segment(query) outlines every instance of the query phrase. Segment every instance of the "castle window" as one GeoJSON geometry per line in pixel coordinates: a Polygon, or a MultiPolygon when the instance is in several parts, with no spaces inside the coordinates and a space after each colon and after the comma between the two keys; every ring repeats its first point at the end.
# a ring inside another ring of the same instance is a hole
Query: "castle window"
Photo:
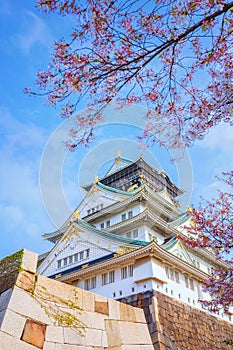
{"type": "Polygon", "coordinates": [[[131,277],[133,276],[134,266],[135,265],[129,265],[128,268],[128,276],[131,277]]]}
{"type": "Polygon", "coordinates": [[[101,223],[100,226],[101,229],[104,229],[104,223],[101,223]]]}
{"type": "Polygon", "coordinates": [[[103,274],[102,275],[102,285],[104,285],[108,284],[108,275],[109,274],[105,273],[103,274]]]}
{"type": "Polygon", "coordinates": [[[91,211],[89,208],[87,211],[87,215],[90,215],[91,211]]]}
{"type": "Polygon", "coordinates": [[[121,279],[126,279],[127,277],[127,266],[122,268],[121,269],[121,279]]]}
{"type": "Polygon", "coordinates": [[[188,288],[194,291],[195,290],[194,286],[194,282],[193,279],[189,278],[186,276],[185,277],[185,282],[186,288],[188,288]]]}
{"type": "Polygon", "coordinates": [[[109,274],[109,283],[114,283],[115,279],[115,271],[110,271],[109,274]]]}
{"type": "Polygon", "coordinates": [[[79,260],[78,257],[79,256],[78,253],[74,255],[74,261],[77,262],[79,260]]]}
{"type": "Polygon", "coordinates": [[[73,260],[73,256],[69,256],[69,264],[72,264],[73,260]]]}
{"type": "Polygon", "coordinates": [[[122,295],[122,291],[119,291],[119,295],[121,296],[122,295]]]}
{"type": "Polygon", "coordinates": [[[137,238],[138,236],[138,229],[134,229],[133,232],[133,238],[137,238]]]}
{"type": "Polygon", "coordinates": [[[113,297],[115,298],[116,297],[116,293],[114,291],[113,293],[113,297]]]}
{"type": "Polygon", "coordinates": [[[88,279],[84,281],[84,288],[85,290],[89,290],[90,288],[90,279],[88,279]]]}
{"type": "Polygon", "coordinates": [[[134,292],[135,290],[134,286],[133,288],[132,286],[131,291],[134,292]]]}
{"type": "Polygon", "coordinates": [[[173,270],[173,269],[166,266],[165,265],[165,270],[167,278],[177,283],[181,282],[179,280],[179,275],[178,271],[173,270]]]}
{"type": "Polygon", "coordinates": [[[126,214],[124,214],[126,213],[122,214],[121,219],[122,217],[122,221],[126,220],[126,214]]]}
{"type": "Polygon", "coordinates": [[[129,232],[127,232],[126,235],[127,238],[131,238],[131,231],[129,232]]]}
{"type": "Polygon", "coordinates": [[[87,249],[86,252],[86,258],[89,258],[90,250],[91,249],[87,249]]]}
{"type": "Polygon", "coordinates": [[[67,266],[67,258],[64,258],[63,263],[64,266],[67,266]]]}
{"type": "Polygon", "coordinates": [[[57,268],[61,268],[62,264],[62,260],[58,260],[57,263],[57,268]]]}
{"type": "Polygon", "coordinates": [[[109,219],[106,223],[106,227],[109,227],[110,225],[110,221],[109,219]]]}
{"type": "Polygon", "coordinates": [[[81,251],[80,254],[80,260],[83,260],[84,258],[84,251],[81,251]]]}
{"type": "Polygon", "coordinates": [[[193,290],[194,290],[194,283],[193,279],[189,279],[190,289],[193,290]]]}
{"type": "Polygon", "coordinates": [[[91,289],[97,288],[96,287],[96,277],[92,277],[91,280],[91,289]]]}
{"type": "Polygon", "coordinates": [[[93,214],[95,212],[95,208],[93,208],[91,210],[93,214]]]}
{"type": "Polygon", "coordinates": [[[133,217],[133,211],[129,211],[128,213],[128,217],[129,219],[133,217]]]}
{"type": "Polygon", "coordinates": [[[91,277],[93,278],[86,279],[84,282],[84,289],[86,290],[90,290],[96,288],[96,277],[91,277]]]}
{"type": "Polygon", "coordinates": [[[179,275],[178,271],[175,271],[175,282],[177,283],[181,282],[179,280],[179,275]]]}

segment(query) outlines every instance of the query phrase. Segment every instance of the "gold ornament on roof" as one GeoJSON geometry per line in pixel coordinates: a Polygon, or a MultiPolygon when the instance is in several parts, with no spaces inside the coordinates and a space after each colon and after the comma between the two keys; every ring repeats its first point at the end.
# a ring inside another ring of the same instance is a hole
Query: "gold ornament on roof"
{"type": "Polygon", "coordinates": [[[87,267],[90,265],[88,263],[84,265],[83,264],[82,269],[88,268],[87,267]]]}
{"type": "Polygon", "coordinates": [[[118,150],[116,158],[120,158],[121,156],[121,152],[122,151],[118,150]]]}
{"type": "Polygon", "coordinates": [[[126,247],[124,246],[120,246],[120,249],[115,251],[114,253],[114,257],[122,256],[123,255],[131,252],[137,249],[137,248],[126,247]]]}
{"type": "Polygon", "coordinates": [[[79,216],[80,212],[77,210],[76,210],[73,215],[71,220],[72,222],[76,221],[79,216]]]}
{"type": "Polygon", "coordinates": [[[100,177],[96,176],[93,182],[93,184],[96,184],[99,180],[99,178],[100,177]]]}

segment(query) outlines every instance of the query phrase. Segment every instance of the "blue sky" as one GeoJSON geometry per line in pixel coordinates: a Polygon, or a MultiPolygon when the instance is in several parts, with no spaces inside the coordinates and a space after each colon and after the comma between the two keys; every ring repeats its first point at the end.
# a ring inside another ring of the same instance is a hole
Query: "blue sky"
{"type": "MultiPolygon", "coordinates": [[[[0,258],[23,247],[41,253],[49,249],[51,245],[40,238],[43,233],[52,231],[61,224],[76,206],[82,197],[81,185],[93,180],[97,173],[103,173],[120,148],[122,155],[130,159],[136,158],[140,153],[134,136],[139,133],[143,124],[143,112],[141,106],[133,107],[123,114],[110,109],[106,112],[106,120],[97,130],[97,139],[89,148],[72,153],[66,152],[63,142],[66,138],[69,124],[57,118],[58,110],[47,108],[42,98],[30,98],[23,93],[24,87],[33,87],[36,71],[47,68],[53,40],[67,33],[72,24],[71,19],[54,16],[45,16],[36,9],[32,0],[1,0],[0,15],[0,65],[1,69],[0,92],[0,181],[1,185],[0,196],[0,211],[1,233],[0,258]]],[[[187,151],[182,161],[174,164],[170,163],[170,155],[167,151],[156,146],[149,150],[143,152],[145,158],[153,163],[155,167],[166,170],[173,180],[182,187],[188,187],[188,193],[184,202],[197,203],[200,194],[210,199],[220,185],[214,176],[232,167],[232,148],[233,134],[231,128],[223,124],[214,129],[206,138],[187,151]]],[[[80,107],[85,108],[84,104],[80,107]]]]}

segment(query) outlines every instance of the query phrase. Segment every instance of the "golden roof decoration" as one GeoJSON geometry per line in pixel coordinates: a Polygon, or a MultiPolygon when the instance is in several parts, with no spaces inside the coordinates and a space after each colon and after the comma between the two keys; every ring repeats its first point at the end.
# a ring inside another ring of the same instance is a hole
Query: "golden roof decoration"
{"type": "Polygon", "coordinates": [[[122,256],[123,255],[131,252],[137,249],[137,248],[128,247],[122,246],[120,246],[120,249],[115,251],[114,253],[114,257],[122,256]]]}
{"type": "Polygon", "coordinates": [[[96,184],[99,180],[99,178],[100,177],[96,176],[93,182],[93,184],[96,184]]]}
{"type": "Polygon", "coordinates": [[[72,222],[76,221],[79,216],[80,212],[77,210],[76,210],[73,215],[71,219],[72,222]]]}

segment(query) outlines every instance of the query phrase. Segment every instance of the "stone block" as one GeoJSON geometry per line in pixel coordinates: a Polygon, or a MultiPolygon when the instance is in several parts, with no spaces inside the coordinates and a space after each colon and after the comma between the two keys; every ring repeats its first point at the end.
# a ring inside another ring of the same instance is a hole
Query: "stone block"
{"type": "Polygon", "coordinates": [[[105,319],[106,317],[102,314],[100,314],[92,312],[93,313],[89,313],[90,324],[90,328],[97,329],[105,330],[105,319]]]}
{"type": "Polygon", "coordinates": [[[42,301],[38,298],[34,297],[27,292],[21,289],[16,286],[13,291],[12,296],[8,305],[8,308],[17,313],[22,314],[26,317],[37,320],[43,323],[49,324],[53,323],[52,322],[42,307],[42,301]]]}
{"type": "Polygon", "coordinates": [[[46,325],[32,320],[27,319],[25,325],[21,339],[22,340],[25,342],[37,347],[38,348],[43,349],[43,347],[45,339],[46,325]]]}
{"type": "Polygon", "coordinates": [[[0,349],[3,350],[38,350],[38,348],[32,345],[26,343],[14,337],[0,331],[0,349]]]}
{"type": "Polygon", "coordinates": [[[10,300],[12,293],[12,289],[9,289],[7,290],[0,295],[0,312],[6,309],[10,300]]]}
{"type": "Polygon", "coordinates": [[[92,312],[80,311],[82,312],[78,315],[77,316],[77,317],[80,321],[81,322],[85,325],[84,326],[88,328],[91,327],[91,323],[90,319],[92,314],[94,313],[92,312]]]}
{"type": "Polygon", "coordinates": [[[140,345],[122,345],[122,350],[141,350],[141,349],[140,345]]]}
{"type": "Polygon", "coordinates": [[[109,299],[109,319],[120,320],[120,302],[119,302],[109,299]]]}
{"type": "Polygon", "coordinates": [[[23,254],[21,266],[22,269],[33,273],[36,273],[37,266],[38,254],[34,252],[32,252],[26,249],[24,249],[23,254]]]}
{"type": "Polygon", "coordinates": [[[142,323],[146,323],[145,315],[142,309],[135,308],[134,310],[136,322],[142,323]]]}
{"type": "Polygon", "coordinates": [[[94,294],[95,300],[96,302],[100,302],[107,303],[108,302],[108,298],[104,296],[98,294],[94,294]]]}
{"type": "Polygon", "coordinates": [[[64,342],[63,327],[59,326],[48,325],[46,330],[45,341],[48,342],[53,342],[62,343],[64,342]]]}
{"type": "Polygon", "coordinates": [[[85,335],[86,341],[86,345],[89,346],[101,346],[102,338],[102,332],[101,330],[88,328],[87,330],[86,328],[86,337],[85,335]]]}
{"type": "Polygon", "coordinates": [[[122,345],[122,339],[120,331],[120,327],[119,325],[120,321],[114,320],[105,320],[106,333],[107,337],[108,344],[108,348],[119,347],[122,345]]]}
{"type": "Polygon", "coordinates": [[[6,311],[6,309],[2,311],[0,311],[0,330],[1,328],[2,322],[3,322],[6,311]]]}
{"type": "Polygon", "coordinates": [[[56,350],[56,343],[51,342],[47,342],[45,341],[44,345],[43,350],[56,350]]]}
{"type": "Polygon", "coordinates": [[[79,347],[79,346],[68,344],[56,344],[55,349],[56,350],[86,350],[86,348],[82,346],[79,347]]]}
{"type": "Polygon", "coordinates": [[[20,339],[21,336],[23,331],[26,319],[20,315],[8,309],[7,309],[2,322],[1,327],[1,331],[2,331],[11,335],[19,339],[20,339]]]}
{"type": "Polygon", "coordinates": [[[95,300],[95,312],[100,313],[105,315],[109,315],[109,313],[108,302],[100,302],[95,300]]]}
{"type": "Polygon", "coordinates": [[[140,345],[140,350],[154,350],[154,346],[151,344],[149,345],[140,345]]]}
{"type": "Polygon", "coordinates": [[[16,282],[16,285],[20,288],[30,292],[32,292],[34,288],[35,284],[35,280],[36,276],[30,272],[26,271],[21,271],[18,275],[16,282]]]}
{"type": "Polygon", "coordinates": [[[103,331],[102,334],[102,342],[101,340],[102,346],[105,348],[103,349],[107,349],[108,345],[108,343],[106,331],[103,331]]]}
{"type": "Polygon", "coordinates": [[[68,327],[64,327],[64,342],[65,344],[78,345],[85,345],[86,343],[86,336],[85,332],[80,333],[79,329],[73,329],[68,327]]]}
{"type": "Polygon", "coordinates": [[[135,309],[135,308],[126,304],[122,303],[120,303],[120,319],[123,321],[136,322],[135,309]]]}
{"type": "Polygon", "coordinates": [[[151,338],[146,324],[141,324],[129,322],[120,322],[120,331],[122,339],[122,344],[126,345],[130,345],[136,344],[134,345],[141,344],[145,345],[147,344],[151,344],[151,338]]]}
{"type": "Polygon", "coordinates": [[[47,295],[47,298],[53,300],[60,300],[61,303],[65,302],[70,301],[74,302],[76,306],[82,309],[82,294],[83,292],[78,288],[74,286],[50,279],[44,276],[38,275],[37,278],[36,289],[36,293],[41,294],[47,295]]]}
{"type": "Polygon", "coordinates": [[[94,312],[95,308],[95,301],[94,297],[95,295],[93,293],[87,292],[84,291],[83,295],[82,306],[83,310],[88,311],[94,312]]]}

